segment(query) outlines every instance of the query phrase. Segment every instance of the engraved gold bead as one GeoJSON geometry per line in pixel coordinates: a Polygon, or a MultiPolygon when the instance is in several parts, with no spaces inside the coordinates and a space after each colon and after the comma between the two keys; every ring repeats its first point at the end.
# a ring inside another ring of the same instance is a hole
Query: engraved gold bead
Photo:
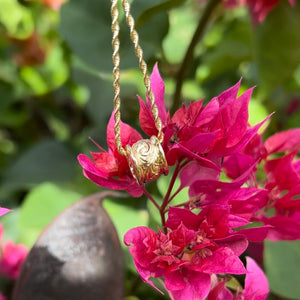
{"type": "Polygon", "coordinates": [[[160,143],[156,136],[153,136],[149,139],[144,139],[137,142],[131,146],[127,145],[126,150],[128,163],[133,176],[137,181],[140,185],[147,182],[155,180],[163,174],[168,175],[168,167],[164,152],[160,143]]]}

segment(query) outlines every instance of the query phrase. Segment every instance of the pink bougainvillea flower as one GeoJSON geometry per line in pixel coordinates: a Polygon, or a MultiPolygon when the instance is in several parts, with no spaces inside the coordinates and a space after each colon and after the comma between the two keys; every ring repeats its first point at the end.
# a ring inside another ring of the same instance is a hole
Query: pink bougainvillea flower
{"type": "Polygon", "coordinates": [[[18,276],[22,265],[27,255],[28,251],[28,250],[24,245],[20,244],[16,245],[11,241],[6,241],[3,245],[2,243],[3,231],[3,227],[1,223],[0,226],[0,240],[1,244],[0,259],[0,272],[2,275],[12,279],[16,279],[18,276]]]}
{"type": "MultiPolygon", "coordinates": [[[[267,119],[253,127],[249,127],[248,122],[248,105],[252,92],[251,88],[239,97],[237,96],[240,85],[240,81],[235,85],[210,101],[205,107],[202,100],[196,101],[187,106],[183,105],[171,118],[164,105],[164,83],[159,73],[157,65],[155,65],[151,77],[152,87],[160,116],[162,120],[163,129],[165,136],[163,144],[167,160],[169,165],[173,165],[177,162],[186,159],[193,161],[197,161],[201,166],[214,169],[220,171],[221,163],[224,157],[237,153],[247,145],[257,133],[258,130],[267,119]]],[[[140,98],[140,123],[143,130],[147,135],[152,135],[157,133],[154,123],[153,117],[149,103],[145,104],[140,98]]]]}
{"type": "Polygon", "coordinates": [[[264,273],[256,263],[254,260],[249,257],[246,257],[247,265],[246,264],[247,272],[245,280],[245,286],[244,290],[242,294],[244,298],[242,299],[247,300],[264,300],[266,299],[269,292],[269,287],[267,279],[264,273]]]}
{"type": "MultiPolygon", "coordinates": [[[[234,8],[238,6],[247,5],[249,9],[250,13],[252,17],[253,23],[255,25],[259,22],[263,22],[271,10],[273,10],[280,1],[281,0],[225,0],[224,3],[227,8],[234,8]]],[[[296,0],[288,0],[291,5],[294,5],[296,0]]]]}
{"type": "MultiPolygon", "coordinates": [[[[89,179],[100,186],[111,189],[118,190],[126,190],[131,195],[135,197],[140,197],[143,193],[143,188],[137,184],[130,171],[126,157],[118,153],[117,147],[115,143],[115,138],[114,127],[115,123],[114,118],[114,112],[113,112],[107,127],[107,136],[108,152],[98,146],[101,151],[96,153],[91,152],[92,160],[87,156],[81,153],[78,157],[78,160],[82,167],[84,175],[89,179]]],[[[128,125],[122,122],[120,123],[121,131],[121,140],[123,147],[133,144],[142,138],[138,132],[128,125]]]]}
{"type": "MultiPolygon", "coordinates": [[[[254,24],[258,22],[263,22],[269,12],[274,9],[276,5],[281,1],[279,0],[241,0],[242,4],[247,4],[249,8],[250,13],[251,13],[254,24]]],[[[294,5],[296,0],[288,0],[291,5],[294,5]]]]}
{"type": "Polygon", "coordinates": [[[175,300],[186,300],[184,299],[198,300],[205,299],[209,292],[211,285],[211,275],[228,273],[235,274],[244,274],[246,271],[238,256],[242,254],[247,247],[248,243],[243,235],[230,235],[230,229],[229,212],[228,208],[214,207],[203,210],[197,215],[186,209],[174,208],[170,207],[169,216],[166,225],[168,232],[164,233],[160,231],[157,233],[152,229],[145,227],[134,228],[130,230],[125,234],[124,239],[125,244],[129,246],[130,252],[134,259],[135,265],[143,280],[153,286],[153,284],[149,279],[152,277],[164,277],[166,288],[175,300]]]}
{"type": "Polygon", "coordinates": [[[1,293],[0,294],[0,300],[6,300],[5,296],[1,293]]]}
{"type": "Polygon", "coordinates": [[[0,261],[0,272],[1,274],[10,278],[15,279],[17,278],[20,272],[23,263],[27,255],[28,251],[28,250],[24,245],[20,244],[16,245],[12,241],[8,241],[6,242],[5,242],[2,248],[2,253],[0,261]]]}
{"type": "Polygon", "coordinates": [[[0,207],[0,217],[6,214],[12,210],[2,207],[0,207]]]}
{"type": "Polygon", "coordinates": [[[264,273],[252,258],[246,256],[246,267],[247,271],[245,279],[245,286],[243,290],[241,286],[238,290],[234,296],[226,286],[226,279],[222,278],[215,277],[212,284],[212,288],[206,300],[237,300],[241,299],[246,300],[265,300],[267,297],[269,292],[269,288],[267,279],[264,273]]]}

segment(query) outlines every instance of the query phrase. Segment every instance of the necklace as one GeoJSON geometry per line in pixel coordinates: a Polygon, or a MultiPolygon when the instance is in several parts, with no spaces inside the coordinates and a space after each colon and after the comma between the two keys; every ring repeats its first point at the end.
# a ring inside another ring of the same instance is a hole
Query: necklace
{"type": "Polygon", "coordinates": [[[112,34],[112,41],[113,53],[112,58],[114,67],[113,70],[113,76],[114,80],[113,84],[114,96],[115,142],[119,153],[126,156],[132,175],[140,185],[158,178],[162,173],[167,174],[168,172],[168,167],[164,152],[161,145],[163,140],[162,123],[158,113],[158,109],[155,103],[155,97],[151,89],[151,84],[150,79],[147,73],[147,65],[143,57],[143,51],[139,44],[139,37],[137,32],[134,27],[135,25],[134,19],[130,12],[130,5],[128,0],[121,0],[124,13],[125,13],[126,23],[130,30],[130,36],[131,40],[134,45],[135,53],[139,62],[139,68],[142,73],[147,96],[151,104],[151,109],[154,119],[155,125],[158,131],[157,136],[153,136],[149,139],[142,139],[132,145],[133,146],[127,145],[123,148],[121,141],[120,122],[121,118],[120,107],[121,103],[120,92],[120,61],[119,48],[120,44],[119,37],[119,33],[120,29],[119,24],[119,15],[118,0],[111,0],[112,34]]]}

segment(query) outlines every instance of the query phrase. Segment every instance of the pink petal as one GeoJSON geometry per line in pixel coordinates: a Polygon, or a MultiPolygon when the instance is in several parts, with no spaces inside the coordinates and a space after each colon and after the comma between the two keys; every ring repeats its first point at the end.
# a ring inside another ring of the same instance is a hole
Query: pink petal
{"type": "Polygon", "coordinates": [[[300,146],[300,128],[296,128],[298,129],[292,129],[274,134],[266,140],[264,144],[268,152],[268,154],[271,154],[276,152],[280,152],[291,151],[300,146]]]}
{"type": "Polygon", "coordinates": [[[238,152],[246,146],[257,133],[257,132],[264,123],[270,118],[272,114],[270,114],[266,119],[252,127],[247,130],[239,142],[234,146],[227,148],[224,149],[224,144],[221,139],[221,141],[216,143],[213,150],[212,149],[212,154],[209,156],[212,157],[220,156],[223,157],[238,152]]]}
{"type": "Polygon", "coordinates": [[[255,165],[254,165],[250,168],[243,174],[232,182],[225,182],[214,180],[201,180],[195,181],[190,187],[189,194],[192,198],[200,194],[206,193],[211,195],[215,195],[219,192],[221,192],[225,194],[232,191],[233,189],[237,189],[238,188],[243,184],[244,184],[249,177],[249,176],[252,171],[253,167],[255,167],[255,165]]]}
{"type": "Polygon", "coordinates": [[[0,217],[6,214],[12,210],[7,208],[1,207],[0,208],[0,217]]]}
{"type": "Polygon", "coordinates": [[[202,222],[203,218],[195,214],[188,209],[173,207],[169,207],[168,219],[165,226],[173,230],[174,230],[179,227],[181,223],[185,225],[188,229],[192,229],[196,231],[197,231],[200,223],[202,222]]]}
{"type": "Polygon", "coordinates": [[[166,287],[170,292],[174,300],[204,300],[208,294],[210,289],[211,282],[210,275],[191,271],[192,270],[183,270],[183,272],[170,275],[171,274],[166,274],[166,287]],[[174,290],[167,288],[169,287],[171,288],[175,286],[172,283],[172,281],[176,281],[183,280],[179,277],[182,277],[186,283],[184,289],[178,289],[174,290]]]}
{"type": "Polygon", "coordinates": [[[220,171],[220,168],[211,160],[201,156],[195,153],[179,143],[177,143],[170,149],[166,155],[166,160],[167,158],[168,165],[173,165],[180,159],[186,157],[186,158],[195,159],[199,162],[202,166],[215,169],[215,170],[220,171]]]}
{"type": "Polygon", "coordinates": [[[266,224],[273,226],[269,230],[267,238],[272,241],[287,240],[295,240],[300,239],[300,214],[294,214],[296,215],[292,217],[282,216],[276,216],[268,218],[262,218],[259,220],[266,224]]]}
{"type": "Polygon", "coordinates": [[[138,96],[140,105],[139,120],[140,124],[142,129],[148,136],[157,135],[158,132],[156,128],[153,116],[150,109],[149,109],[140,97],[139,98],[138,96]]]}
{"type": "Polygon", "coordinates": [[[20,272],[23,263],[27,255],[28,251],[28,250],[25,246],[21,244],[17,245],[15,244],[11,241],[7,241],[2,248],[2,256],[0,262],[0,271],[3,275],[13,279],[17,278],[20,272]]]}
{"type": "Polygon", "coordinates": [[[235,234],[222,239],[215,240],[219,247],[227,247],[231,249],[232,252],[233,250],[234,255],[239,256],[246,250],[248,246],[248,242],[244,235],[235,234]]]}
{"type": "MultiPolygon", "coordinates": [[[[141,136],[137,131],[127,124],[120,121],[121,141],[123,148],[127,145],[131,145],[143,138],[141,136]]],[[[115,124],[114,115],[114,111],[113,111],[108,124],[107,129],[107,143],[109,147],[109,148],[114,154],[117,153],[117,147],[115,143],[115,133],[114,128],[115,124]]]]}
{"type": "Polygon", "coordinates": [[[205,153],[209,146],[210,146],[217,135],[217,132],[212,132],[208,133],[199,133],[194,136],[188,140],[184,142],[181,144],[190,150],[200,154],[203,153],[205,153]]]}
{"type": "Polygon", "coordinates": [[[112,178],[107,178],[100,176],[90,172],[87,170],[83,170],[83,172],[84,176],[98,185],[102,187],[114,190],[124,190],[128,187],[129,183],[128,180],[120,180],[112,178]]]}
{"type": "Polygon", "coordinates": [[[195,126],[199,127],[199,128],[211,122],[215,118],[219,111],[219,103],[217,100],[217,98],[213,98],[203,109],[199,115],[195,122],[195,126]]]}
{"type": "Polygon", "coordinates": [[[226,148],[231,147],[239,143],[239,142],[244,135],[248,125],[248,106],[251,96],[253,88],[243,93],[242,95],[230,104],[225,107],[221,110],[221,114],[222,126],[224,127],[225,133],[228,137],[227,143],[226,144],[226,148]]]}
{"type": "Polygon", "coordinates": [[[260,242],[264,240],[267,236],[269,232],[272,228],[272,226],[266,225],[265,226],[255,227],[238,230],[238,234],[242,234],[246,236],[249,241],[254,242],[260,242]]]}
{"type": "Polygon", "coordinates": [[[247,265],[247,272],[245,280],[245,288],[243,292],[244,299],[247,300],[265,300],[267,297],[269,292],[269,288],[267,279],[264,273],[259,267],[254,260],[249,257],[246,257],[247,265]]]}
{"type": "Polygon", "coordinates": [[[300,183],[300,178],[298,174],[294,168],[292,163],[295,156],[296,152],[292,152],[278,159],[275,159],[267,161],[265,165],[265,170],[273,177],[275,182],[278,186],[280,190],[289,190],[300,183]]]}
{"type": "Polygon", "coordinates": [[[199,264],[191,266],[192,270],[212,274],[220,274],[224,273],[239,274],[245,274],[246,270],[243,264],[239,258],[234,253],[229,247],[223,247],[216,250],[209,256],[203,258],[199,264]]]}
{"type": "Polygon", "coordinates": [[[240,176],[255,163],[255,160],[249,155],[248,155],[241,153],[236,153],[226,158],[222,166],[225,168],[226,174],[229,177],[233,179],[237,178],[240,176]]]}
{"type": "Polygon", "coordinates": [[[96,166],[100,171],[109,176],[117,176],[118,174],[118,163],[114,156],[112,154],[105,152],[95,153],[91,152],[91,154],[95,163],[96,166]]]}
{"type": "Polygon", "coordinates": [[[194,182],[198,180],[202,180],[206,179],[213,180],[218,180],[220,172],[215,170],[215,169],[203,167],[198,161],[191,161],[189,164],[184,167],[180,173],[180,176],[181,184],[180,188],[183,188],[189,186],[194,182]]]}
{"type": "Polygon", "coordinates": [[[236,99],[240,86],[241,82],[241,78],[236,84],[223,92],[218,96],[217,97],[218,101],[220,105],[220,107],[227,105],[236,99]]]}
{"type": "Polygon", "coordinates": [[[87,156],[83,154],[79,154],[77,157],[78,160],[80,164],[83,168],[86,171],[100,177],[107,179],[109,179],[109,172],[106,172],[108,171],[104,169],[102,170],[96,167],[95,163],[87,156]]]}
{"type": "MultiPolygon", "coordinates": [[[[164,102],[165,85],[160,75],[157,62],[154,66],[153,71],[150,78],[151,84],[151,88],[154,94],[155,98],[155,102],[157,106],[160,119],[164,125],[166,124],[167,116],[167,114],[164,102]]],[[[151,108],[150,103],[148,103],[149,108],[151,108]]]]}
{"type": "Polygon", "coordinates": [[[152,260],[156,255],[152,251],[156,249],[156,243],[158,238],[158,234],[153,230],[147,227],[141,226],[139,227],[133,228],[126,232],[124,236],[124,241],[125,245],[129,246],[129,250],[135,261],[141,265],[145,267],[149,267],[152,260]]]}

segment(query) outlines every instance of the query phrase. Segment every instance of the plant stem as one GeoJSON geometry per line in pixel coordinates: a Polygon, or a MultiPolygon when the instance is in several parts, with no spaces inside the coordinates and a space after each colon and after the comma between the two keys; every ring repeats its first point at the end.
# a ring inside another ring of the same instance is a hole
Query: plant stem
{"type": "Polygon", "coordinates": [[[175,169],[170,182],[167,192],[163,200],[163,202],[159,210],[160,211],[160,215],[161,217],[163,230],[166,232],[165,225],[165,210],[169,202],[169,198],[176,180],[178,174],[181,168],[179,161],[178,163],[177,161],[175,169]]]}
{"type": "Polygon", "coordinates": [[[194,58],[194,51],[196,46],[202,37],[207,24],[214,10],[221,1],[222,0],[210,0],[207,4],[201,17],[198,24],[186,53],[179,70],[178,71],[176,77],[176,87],[174,95],[173,104],[170,110],[171,115],[179,108],[181,101],[181,95],[183,83],[186,77],[187,72],[194,58]]]}
{"type": "Polygon", "coordinates": [[[161,208],[159,205],[151,195],[145,187],[145,184],[143,187],[143,191],[144,193],[148,198],[155,206],[159,211],[161,208]]]}

